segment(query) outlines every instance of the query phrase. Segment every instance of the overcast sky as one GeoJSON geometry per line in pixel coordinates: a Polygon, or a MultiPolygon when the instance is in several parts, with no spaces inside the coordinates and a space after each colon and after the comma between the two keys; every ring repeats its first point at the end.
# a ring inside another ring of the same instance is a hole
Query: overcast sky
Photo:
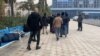
{"type": "MultiPolygon", "coordinates": [[[[52,0],[47,0],[47,2],[49,6],[52,5],[52,0]]],[[[17,0],[17,2],[26,1],[28,0],[17,0]]],[[[35,4],[38,3],[38,0],[35,0],[35,4]]]]}

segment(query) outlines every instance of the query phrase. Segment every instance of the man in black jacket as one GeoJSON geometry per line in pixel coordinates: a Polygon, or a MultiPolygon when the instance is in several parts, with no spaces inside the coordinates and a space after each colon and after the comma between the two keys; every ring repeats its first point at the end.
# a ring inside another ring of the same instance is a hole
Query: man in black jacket
{"type": "Polygon", "coordinates": [[[43,34],[46,34],[44,33],[48,34],[47,29],[48,23],[48,19],[46,14],[45,12],[42,18],[43,30],[43,34]]]}
{"type": "Polygon", "coordinates": [[[33,36],[35,36],[36,34],[37,38],[36,50],[42,48],[39,46],[40,40],[40,31],[42,27],[41,17],[38,12],[38,9],[35,9],[35,12],[32,12],[29,16],[27,22],[28,27],[29,25],[30,31],[30,37],[29,37],[27,49],[30,50],[31,50],[30,46],[33,36]]]}
{"type": "Polygon", "coordinates": [[[69,31],[69,23],[70,19],[67,12],[62,12],[62,16],[63,22],[61,29],[61,38],[63,34],[64,35],[65,35],[66,38],[69,31]]]}
{"type": "Polygon", "coordinates": [[[53,16],[55,15],[51,15],[49,18],[50,28],[50,32],[53,33],[54,33],[53,30],[53,21],[55,17],[53,16]]]}
{"type": "Polygon", "coordinates": [[[66,21],[65,19],[66,23],[65,21],[66,24],[67,29],[66,27],[67,33],[68,35],[69,31],[69,23],[70,19],[67,12],[65,12],[66,21]]]}
{"type": "Polygon", "coordinates": [[[83,18],[81,13],[78,17],[77,22],[78,20],[78,31],[82,31],[82,26],[83,18]]]}

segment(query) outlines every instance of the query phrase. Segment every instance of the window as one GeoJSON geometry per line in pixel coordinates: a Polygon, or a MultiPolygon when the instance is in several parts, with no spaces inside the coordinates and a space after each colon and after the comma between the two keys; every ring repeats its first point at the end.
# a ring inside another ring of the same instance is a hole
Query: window
{"type": "Polygon", "coordinates": [[[94,0],[89,0],[89,4],[94,4],[94,0]]]}
{"type": "Polygon", "coordinates": [[[68,2],[68,0],[57,0],[57,2],[68,2]]]}

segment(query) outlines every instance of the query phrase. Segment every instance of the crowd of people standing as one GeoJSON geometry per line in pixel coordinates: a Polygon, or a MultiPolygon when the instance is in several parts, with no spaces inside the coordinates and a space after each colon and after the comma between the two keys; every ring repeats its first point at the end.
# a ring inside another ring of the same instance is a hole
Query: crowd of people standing
{"type": "Polygon", "coordinates": [[[65,35],[66,38],[67,36],[67,35],[69,31],[68,32],[69,28],[69,23],[70,19],[67,13],[66,12],[62,12],[62,14],[59,14],[59,12],[55,18],[54,17],[53,26],[55,27],[53,27],[55,30],[56,36],[58,41],[60,36],[61,38],[63,34],[64,35],[65,35]]]}
{"type": "MultiPolygon", "coordinates": [[[[69,32],[69,25],[70,19],[67,12],[58,13],[55,15],[47,16],[45,12],[43,16],[42,16],[38,13],[38,9],[34,9],[37,11],[31,13],[28,17],[26,25],[27,25],[30,30],[29,29],[30,35],[30,37],[29,37],[27,49],[30,50],[31,50],[31,46],[30,45],[32,41],[37,42],[36,46],[36,50],[40,49],[41,47],[39,45],[40,41],[40,37],[41,33],[40,35],[42,29],[43,29],[42,33],[45,34],[45,33],[48,34],[48,30],[47,29],[49,23],[50,25],[50,32],[55,34],[56,36],[57,41],[60,40],[58,39],[64,35],[66,38],[69,32]]],[[[79,15],[79,17],[77,21],[78,21],[78,31],[82,31],[82,21],[83,19],[81,15],[79,15]]]]}

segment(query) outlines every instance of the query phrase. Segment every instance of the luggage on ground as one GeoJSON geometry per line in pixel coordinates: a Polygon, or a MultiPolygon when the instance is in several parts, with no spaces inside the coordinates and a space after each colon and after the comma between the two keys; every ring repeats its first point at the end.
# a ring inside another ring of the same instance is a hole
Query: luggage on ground
{"type": "Polygon", "coordinates": [[[19,36],[20,37],[18,33],[6,33],[8,34],[4,34],[4,35],[1,39],[1,41],[2,43],[9,42],[17,40],[19,40],[19,36]]]}

